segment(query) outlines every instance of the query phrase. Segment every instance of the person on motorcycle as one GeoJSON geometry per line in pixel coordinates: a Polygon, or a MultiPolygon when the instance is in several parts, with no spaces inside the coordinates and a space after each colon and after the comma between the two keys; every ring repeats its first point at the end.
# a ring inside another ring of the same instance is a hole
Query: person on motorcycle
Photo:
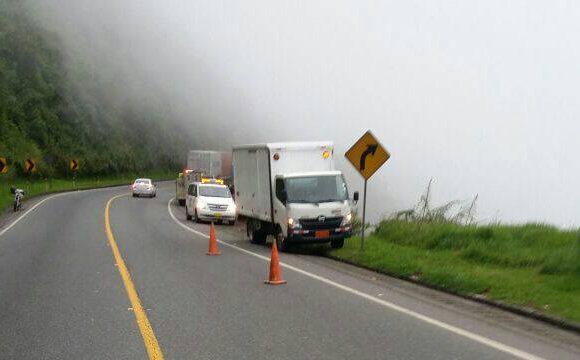
{"type": "Polygon", "coordinates": [[[20,189],[15,188],[17,187],[12,186],[10,187],[10,191],[14,196],[14,202],[13,209],[15,212],[21,209],[22,207],[22,199],[24,195],[24,190],[20,189]]]}

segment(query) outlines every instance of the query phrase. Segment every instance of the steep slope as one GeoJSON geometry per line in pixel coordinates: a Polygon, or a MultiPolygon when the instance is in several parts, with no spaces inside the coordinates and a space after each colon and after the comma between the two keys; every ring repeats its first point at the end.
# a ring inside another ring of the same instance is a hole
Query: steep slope
{"type": "Polygon", "coordinates": [[[147,106],[142,107],[112,105],[106,96],[106,90],[100,90],[98,76],[86,70],[80,78],[76,71],[74,77],[67,68],[60,50],[59,39],[40,28],[25,13],[19,1],[0,0],[0,157],[9,157],[12,175],[22,174],[22,161],[27,158],[36,159],[40,174],[57,176],[65,173],[69,159],[76,158],[82,162],[82,172],[87,175],[108,174],[149,170],[178,169],[188,146],[189,139],[179,127],[166,119],[170,116],[159,107],[147,106]]]}

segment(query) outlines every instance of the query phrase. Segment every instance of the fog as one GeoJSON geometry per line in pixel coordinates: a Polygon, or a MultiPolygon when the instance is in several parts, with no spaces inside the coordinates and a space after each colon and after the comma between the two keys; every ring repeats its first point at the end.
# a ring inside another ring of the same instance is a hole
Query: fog
{"type": "Polygon", "coordinates": [[[369,128],[392,153],[392,158],[369,182],[369,208],[373,222],[394,211],[413,207],[432,177],[434,205],[457,199],[469,199],[478,194],[477,217],[479,221],[525,222],[538,221],[565,226],[580,225],[580,40],[580,4],[572,1],[355,1],[335,0],[281,1],[105,0],[28,0],[29,10],[43,26],[61,37],[70,68],[85,71],[110,86],[111,95],[133,105],[154,101],[172,116],[167,120],[186,125],[195,140],[194,148],[227,149],[234,143],[303,140],[334,140],[339,167],[346,172],[351,190],[362,190],[362,180],[341,155],[369,128]]]}

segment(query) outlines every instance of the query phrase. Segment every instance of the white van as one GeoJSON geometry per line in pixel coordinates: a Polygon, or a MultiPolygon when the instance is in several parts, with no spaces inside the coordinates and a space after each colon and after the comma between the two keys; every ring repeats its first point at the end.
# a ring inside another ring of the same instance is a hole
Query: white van
{"type": "Polygon", "coordinates": [[[207,183],[195,182],[188,185],[185,208],[187,220],[194,220],[197,222],[206,221],[223,223],[227,223],[231,225],[235,224],[237,215],[236,206],[228,187],[222,184],[216,183],[207,183]]]}

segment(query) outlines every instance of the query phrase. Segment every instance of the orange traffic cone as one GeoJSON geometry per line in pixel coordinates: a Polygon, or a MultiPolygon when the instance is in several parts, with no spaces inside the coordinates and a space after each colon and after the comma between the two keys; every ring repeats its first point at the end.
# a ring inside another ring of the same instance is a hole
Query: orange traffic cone
{"type": "Polygon", "coordinates": [[[220,251],[217,243],[215,227],[213,221],[210,226],[209,247],[209,251],[205,254],[210,255],[220,255],[220,251]]]}
{"type": "Polygon", "coordinates": [[[285,284],[287,282],[282,279],[280,267],[279,262],[278,249],[277,251],[276,241],[274,241],[272,245],[271,259],[270,266],[269,279],[264,281],[266,284],[275,285],[285,284]]]}

